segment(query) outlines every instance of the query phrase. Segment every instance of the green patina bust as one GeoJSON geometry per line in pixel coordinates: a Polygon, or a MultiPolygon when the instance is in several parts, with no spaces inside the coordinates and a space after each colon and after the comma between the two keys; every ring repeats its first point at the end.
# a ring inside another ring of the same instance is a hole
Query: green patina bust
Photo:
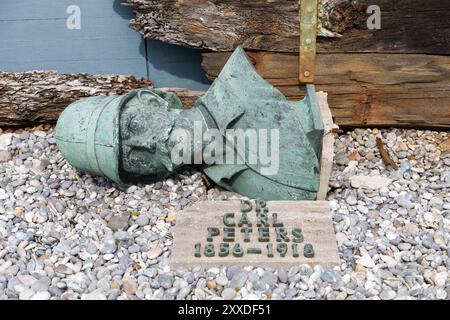
{"type": "Polygon", "coordinates": [[[155,89],[134,90],[123,96],[97,97],[81,99],[68,107],[59,118],[56,130],[56,139],[61,152],[71,165],[82,171],[107,177],[123,186],[140,183],[150,183],[163,179],[184,166],[191,165],[200,165],[207,176],[221,187],[237,192],[250,198],[263,198],[269,200],[314,200],[319,189],[321,148],[324,129],[313,85],[307,86],[307,95],[302,101],[290,102],[275,88],[259,76],[243,50],[237,48],[207,93],[199,99],[193,108],[185,109],[176,94],[155,89]]]}

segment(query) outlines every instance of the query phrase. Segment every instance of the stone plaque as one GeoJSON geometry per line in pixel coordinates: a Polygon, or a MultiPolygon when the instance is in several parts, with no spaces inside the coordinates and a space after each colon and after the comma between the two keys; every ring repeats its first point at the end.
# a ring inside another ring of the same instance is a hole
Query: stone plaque
{"type": "Polygon", "coordinates": [[[177,218],[171,262],[172,270],[181,267],[191,268],[197,266],[207,267],[236,265],[249,266],[265,266],[289,268],[293,266],[306,263],[311,265],[320,264],[326,267],[332,267],[340,264],[336,240],[331,219],[329,203],[325,201],[272,201],[266,202],[262,200],[250,201],[231,200],[233,201],[208,201],[200,202],[180,213],[177,218]]]}

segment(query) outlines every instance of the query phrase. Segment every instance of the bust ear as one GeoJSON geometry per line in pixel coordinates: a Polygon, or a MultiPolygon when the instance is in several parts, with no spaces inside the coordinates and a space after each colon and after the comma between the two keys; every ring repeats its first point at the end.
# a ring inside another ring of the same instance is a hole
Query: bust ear
{"type": "Polygon", "coordinates": [[[120,108],[131,105],[144,105],[148,106],[155,105],[159,107],[159,108],[163,108],[167,110],[169,107],[169,102],[165,100],[152,89],[137,89],[129,92],[122,97],[120,103],[120,108]]]}
{"type": "Polygon", "coordinates": [[[166,91],[161,89],[151,89],[152,91],[163,99],[168,103],[168,107],[171,109],[184,109],[184,105],[183,104],[177,95],[171,92],[166,91]]]}
{"type": "Polygon", "coordinates": [[[142,104],[150,106],[158,106],[159,108],[163,108],[167,111],[169,107],[169,103],[153,91],[149,90],[139,90],[137,93],[137,98],[142,104]]]}

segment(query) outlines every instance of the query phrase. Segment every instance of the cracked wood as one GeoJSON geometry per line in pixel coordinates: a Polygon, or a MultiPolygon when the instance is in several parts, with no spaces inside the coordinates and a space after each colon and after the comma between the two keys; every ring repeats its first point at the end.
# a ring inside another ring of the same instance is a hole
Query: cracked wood
{"type": "MultiPolygon", "coordinates": [[[[160,40],[164,42],[217,51],[232,51],[238,44],[247,49],[283,52],[298,52],[299,42],[299,0],[213,0],[127,0],[126,4],[134,9],[135,17],[130,21],[130,26],[146,38],[160,40]]],[[[439,0],[362,0],[358,1],[348,0],[322,0],[320,7],[319,35],[326,35],[332,38],[320,38],[317,48],[318,52],[383,52],[437,54],[450,54],[450,2],[439,0]],[[381,30],[368,30],[366,22],[369,16],[366,12],[368,5],[378,5],[381,10],[381,30]],[[338,33],[343,36],[337,38],[338,33]]]]}

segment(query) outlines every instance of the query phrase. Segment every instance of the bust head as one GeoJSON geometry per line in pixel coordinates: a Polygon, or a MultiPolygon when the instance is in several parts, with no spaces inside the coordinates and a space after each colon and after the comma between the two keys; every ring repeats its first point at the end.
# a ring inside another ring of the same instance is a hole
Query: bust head
{"type": "Polygon", "coordinates": [[[64,110],[59,119],[56,130],[56,138],[60,151],[69,163],[78,169],[96,175],[106,176],[121,185],[127,185],[139,182],[147,183],[156,181],[170,175],[175,168],[170,157],[170,135],[176,124],[180,122],[181,103],[175,95],[157,90],[149,89],[138,89],[130,92],[124,96],[96,97],[82,99],[72,104],[64,110]]]}
{"type": "Polygon", "coordinates": [[[175,114],[169,110],[168,102],[151,91],[137,91],[136,94],[126,101],[121,111],[119,120],[120,150],[120,167],[123,178],[132,182],[137,179],[141,181],[144,179],[148,181],[154,181],[168,176],[174,169],[170,156],[170,149],[168,145],[170,134],[175,124],[175,114]]]}

